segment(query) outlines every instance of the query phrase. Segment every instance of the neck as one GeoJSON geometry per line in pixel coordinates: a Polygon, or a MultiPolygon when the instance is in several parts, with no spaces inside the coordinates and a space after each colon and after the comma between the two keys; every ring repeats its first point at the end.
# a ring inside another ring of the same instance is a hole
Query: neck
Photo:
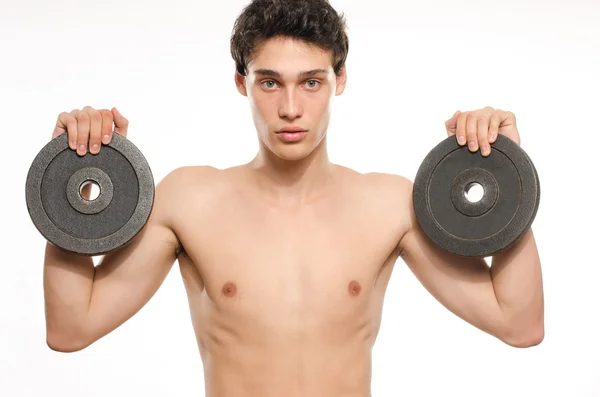
{"type": "Polygon", "coordinates": [[[279,205],[295,205],[302,204],[322,193],[331,180],[334,166],[329,162],[326,146],[326,137],[324,137],[317,147],[306,157],[300,160],[286,160],[277,156],[260,141],[259,153],[248,165],[255,173],[259,189],[264,193],[265,197],[279,205]]]}

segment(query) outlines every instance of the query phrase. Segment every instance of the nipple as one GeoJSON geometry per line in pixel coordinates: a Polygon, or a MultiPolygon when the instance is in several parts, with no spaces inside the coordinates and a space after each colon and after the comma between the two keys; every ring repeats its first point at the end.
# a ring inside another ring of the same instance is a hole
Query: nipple
{"type": "Polygon", "coordinates": [[[236,295],[237,289],[236,285],[235,284],[231,282],[228,282],[223,285],[222,290],[223,295],[227,296],[228,297],[232,297],[236,295]]]}
{"type": "Polygon", "coordinates": [[[349,293],[353,296],[357,296],[360,294],[361,288],[360,284],[356,281],[355,282],[354,280],[349,283],[348,288],[349,293]]]}

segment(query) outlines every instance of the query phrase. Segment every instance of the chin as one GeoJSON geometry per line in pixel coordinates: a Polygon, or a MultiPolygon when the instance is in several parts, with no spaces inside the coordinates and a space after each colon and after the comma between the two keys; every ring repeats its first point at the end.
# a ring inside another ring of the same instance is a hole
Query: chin
{"type": "Polygon", "coordinates": [[[275,143],[271,148],[271,150],[275,155],[283,160],[290,161],[298,161],[303,159],[310,155],[314,149],[313,146],[303,142],[291,144],[287,144],[275,143]]]}
{"type": "Polygon", "coordinates": [[[306,139],[292,143],[281,142],[276,136],[275,138],[270,139],[267,145],[268,150],[272,152],[274,155],[283,160],[290,161],[297,161],[302,160],[310,155],[315,150],[317,143],[312,139],[306,139]]]}

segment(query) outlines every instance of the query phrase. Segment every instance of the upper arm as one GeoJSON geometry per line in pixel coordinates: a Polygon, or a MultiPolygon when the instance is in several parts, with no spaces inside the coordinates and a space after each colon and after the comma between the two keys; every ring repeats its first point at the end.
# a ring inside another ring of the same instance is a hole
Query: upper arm
{"type": "Polygon", "coordinates": [[[122,248],[105,255],[96,267],[88,314],[88,339],[91,343],[110,332],[129,319],[145,305],[155,293],[165,279],[177,257],[179,243],[172,226],[173,212],[178,207],[176,201],[181,194],[178,180],[182,171],[176,170],[163,179],[156,187],[153,209],[146,224],[139,234],[128,244],[122,248]]]}
{"type": "Polygon", "coordinates": [[[402,189],[403,220],[408,218],[407,230],[399,242],[398,247],[400,255],[404,261],[424,287],[443,305],[449,310],[464,320],[490,334],[495,334],[495,330],[502,326],[501,308],[498,304],[494,290],[489,267],[483,258],[467,258],[452,254],[440,248],[431,241],[420,227],[414,211],[412,197],[412,182],[407,180],[402,189]]]}

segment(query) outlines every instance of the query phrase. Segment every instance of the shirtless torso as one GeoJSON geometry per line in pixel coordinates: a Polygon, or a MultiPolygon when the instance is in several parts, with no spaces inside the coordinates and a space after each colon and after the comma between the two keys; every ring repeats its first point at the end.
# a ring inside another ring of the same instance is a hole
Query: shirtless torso
{"type": "Polygon", "coordinates": [[[364,175],[336,166],[329,190],[298,208],[279,208],[262,199],[248,182],[247,170],[237,168],[224,171],[188,169],[190,180],[199,172],[211,172],[209,187],[190,181],[189,194],[182,195],[173,225],[185,249],[179,255],[179,264],[188,294],[193,322],[206,373],[207,396],[348,396],[365,397],[370,395],[371,350],[379,328],[385,289],[398,254],[397,245],[409,222],[398,219],[399,202],[408,198],[400,196],[402,184],[391,176],[378,174],[364,175]],[[394,197],[389,193],[395,188],[398,192],[394,197]]]}

